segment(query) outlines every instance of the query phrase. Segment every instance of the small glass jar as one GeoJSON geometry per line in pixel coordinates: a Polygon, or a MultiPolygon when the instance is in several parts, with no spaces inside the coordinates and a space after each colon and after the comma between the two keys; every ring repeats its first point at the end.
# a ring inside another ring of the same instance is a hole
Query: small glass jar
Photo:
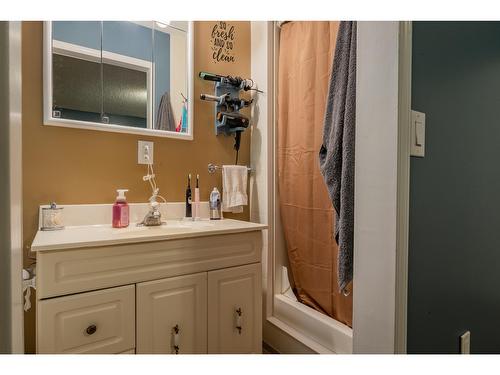
{"type": "Polygon", "coordinates": [[[58,207],[54,201],[49,207],[42,207],[42,225],[41,230],[45,231],[58,230],[64,229],[63,221],[63,217],[62,213],[63,207],[58,207]]]}

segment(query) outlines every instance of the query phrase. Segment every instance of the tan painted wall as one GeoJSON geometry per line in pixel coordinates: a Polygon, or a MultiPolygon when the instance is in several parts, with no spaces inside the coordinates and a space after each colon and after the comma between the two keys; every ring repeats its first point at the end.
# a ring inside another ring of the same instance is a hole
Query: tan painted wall
{"type": "MultiPolygon", "coordinates": [[[[201,199],[206,201],[213,186],[221,187],[221,174],[209,175],[207,169],[208,162],[234,164],[233,138],[214,135],[213,103],[199,101],[200,92],[213,93],[213,85],[196,77],[200,70],[246,77],[250,76],[250,22],[230,22],[235,26],[236,38],[234,53],[235,63],[213,62],[210,42],[213,22],[195,22],[194,60],[195,79],[194,90],[194,141],[188,141],[95,131],[43,126],[42,22],[23,22],[22,35],[23,115],[23,184],[25,265],[31,264],[28,248],[36,234],[38,205],[55,201],[59,204],[98,203],[113,203],[116,188],[130,188],[128,195],[129,202],[145,202],[150,194],[149,186],[141,180],[146,168],[137,164],[137,139],[154,141],[155,172],[162,195],[169,201],[184,201],[187,173],[200,174],[201,199]]],[[[28,353],[35,352],[35,311],[33,307],[25,317],[25,346],[28,353]]],[[[250,131],[243,134],[240,155],[240,164],[247,164],[249,159],[250,131]]],[[[249,215],[247,207],[244,213],[233,217],[247,220],[249,215]]]]}

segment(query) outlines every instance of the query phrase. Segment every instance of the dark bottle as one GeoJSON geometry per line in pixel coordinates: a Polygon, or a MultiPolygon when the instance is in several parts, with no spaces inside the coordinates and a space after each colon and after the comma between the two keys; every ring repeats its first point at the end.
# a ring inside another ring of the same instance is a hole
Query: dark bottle
{"type": "Polygon", "coordinates": [[[191,174],[189,174],[188,177],[188,183],[186,191],[186,203],[185,216],[188,217],[192,217],[192,205],[191,186],[190,188],[191,180],[191,174]]]}

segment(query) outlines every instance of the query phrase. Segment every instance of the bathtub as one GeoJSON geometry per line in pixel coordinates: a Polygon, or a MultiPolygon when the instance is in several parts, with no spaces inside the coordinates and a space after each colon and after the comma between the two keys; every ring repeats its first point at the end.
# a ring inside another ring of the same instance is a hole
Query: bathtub
{"type": "Polygon", "coordinates": [[[352,329],[346,325],[335,320],[301,303],[296,301],[284,294],[275,294],[273,299],[274,305],[274,312],[273,317],[267,317],[270,322],[315,352],[319,353],[334,354],[352,354],[352,329]]]}

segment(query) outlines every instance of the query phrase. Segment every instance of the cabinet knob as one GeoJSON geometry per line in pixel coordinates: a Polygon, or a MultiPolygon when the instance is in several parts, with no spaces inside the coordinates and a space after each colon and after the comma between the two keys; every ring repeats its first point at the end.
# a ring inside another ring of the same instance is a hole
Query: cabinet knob
{"type": "Polygon", "coordinates": [[[95,333],[97,330],[97,326],[95,324],[91,324],[93,325],[88,326],[85,331],[85,332],[87,335],[91,335],[95,333]]]}
{"type": "Polygon", "coordinates": [[[236,312],[236,329],[237,329],[239,334],[241,335],[242,331],[242,310],[240,306],[235,312],[236,312]]]}
{"type": "Polygon", "coordinates": [[[175,353],[175,354],[179,354],[180,346],[179,347],[179,342],[180,338],[179,337],[180,333],[180,329],[178,324],[177,324],[172,328],[173,340],[173,346],[175,353]]]}

